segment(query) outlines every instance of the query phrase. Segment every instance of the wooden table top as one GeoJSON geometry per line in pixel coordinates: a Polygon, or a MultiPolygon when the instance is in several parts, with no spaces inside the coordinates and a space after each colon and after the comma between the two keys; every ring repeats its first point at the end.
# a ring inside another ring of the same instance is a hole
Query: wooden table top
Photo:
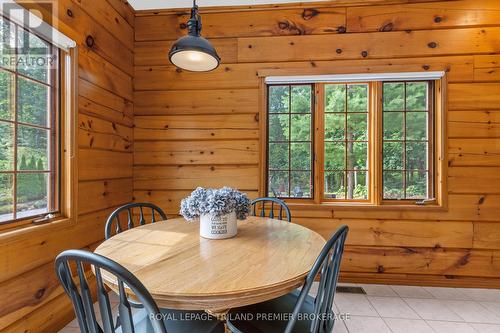
{"type": "MultiPolygon", "coordinates": [[[[293,223],[260,217],[249,217],[244,221],[238,221],[238,234],[235,238],[220,240],[203,239],[199,235],[199,222],[186,222],[183,218],[168,220],[138,227],[125,231],[103,242],[95,251],[119,263],[136,275],[150,292],[160,307],[193,310],[204,310],[217,311],[264,301],[284,294],[302,285],[306,276],[325,243],[324,239],[314,231],[293,223]]],[[[103,271],[103,277],[107,285],[116,290],[116,280],[110,275],[103,271]]]]}

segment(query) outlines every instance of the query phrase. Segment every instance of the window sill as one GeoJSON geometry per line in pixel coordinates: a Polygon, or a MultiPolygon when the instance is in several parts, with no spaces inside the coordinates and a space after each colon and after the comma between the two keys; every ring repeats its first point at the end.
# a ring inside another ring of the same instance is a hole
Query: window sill
{"type": "Polygon", "coordinates": [[[74,223],[74,219],[67,217],[63,217],[59,216],[41,224],[37,224],[33,223],[33,219],[22,221],[12,224],[0,225],[0,241],[6,241],[11,238],[15,238],[24,235],[28,233],[42,231],[47,230],[54,231],[60,228],[64,228],[74,223]]]}
{"type": "Polygon", "coordinates": [[[336,203],[330,202],[326,202],[318,204],[314,203],[302,203],[292,202],[294,203],[286,202],[290,209],[317,210],[350,210],[373,211],[406,211],[410,210],[419,211],[446,211],[447,209],[444,205],[432,204],[423,205],[409,204],[382,204],[378,205],[371,203],[364,203],[356,202],[350,203],[342,202],[336,203]]]}

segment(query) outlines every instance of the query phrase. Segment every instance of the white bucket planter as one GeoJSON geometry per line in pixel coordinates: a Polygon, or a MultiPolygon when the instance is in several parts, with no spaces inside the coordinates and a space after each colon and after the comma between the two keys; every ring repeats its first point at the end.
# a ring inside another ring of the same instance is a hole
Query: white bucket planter
{"type": "Polygon", "coordinates": [[[216,216],[211,214],[200,215],[200,236],[210,239],[222,239],[234,237],[237,233],[237,223],[236,214],[234,211],[228,214],[220,216],[216,216]]]}

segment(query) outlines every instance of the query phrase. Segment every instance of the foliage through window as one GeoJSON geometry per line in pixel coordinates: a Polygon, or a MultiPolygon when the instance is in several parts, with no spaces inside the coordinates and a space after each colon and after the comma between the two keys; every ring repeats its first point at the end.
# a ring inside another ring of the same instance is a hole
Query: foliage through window
{"type": "Polygon", "coordinates": [[[1,48],[0,79],[0,223],[29,218],[57,211],[59,204],[58,194],[59,190],[58,168],[59,163],[58,104],[58,71],[48,59],[57,60],[57,49],[49,43],[3,17],[0,21],[1,48]]]}
{"type": "Polygon", "coordinates": [[[418,81],[392,82],[320,83],[304,85],[268,85],[267,162],[267,195],[272,197],[315,199],[320,202],[327,201],[357,201],[369,203],[387,201],[414,201],[434,198],[434,150],[433,146],[434,126],[433,110],[434,106],[434,81],[418,81]]]}
{"type": "Polygon", "coordinates": [[[268,104],[269,108],[268,119],[268,187],[273,196],[280,197],[312,198],[312,147],[313,99],[312,85],[288,85],[286,86],[269,86],[269,97],[268,104]]]}

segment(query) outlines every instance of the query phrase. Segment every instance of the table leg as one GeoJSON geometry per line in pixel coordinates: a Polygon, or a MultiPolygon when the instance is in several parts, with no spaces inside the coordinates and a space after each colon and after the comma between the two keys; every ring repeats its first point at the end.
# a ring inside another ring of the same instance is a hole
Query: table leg
{"type": "Polygon", "coordinates": [[[225,333],[231,333],[231,330],[228,328],[226,319],[227,317],[227,313],[228,313],[230,309],[222,309],[220,310],[206,310],[204,311],[216,318],[224,323],[225,331],[225,333]]]}

